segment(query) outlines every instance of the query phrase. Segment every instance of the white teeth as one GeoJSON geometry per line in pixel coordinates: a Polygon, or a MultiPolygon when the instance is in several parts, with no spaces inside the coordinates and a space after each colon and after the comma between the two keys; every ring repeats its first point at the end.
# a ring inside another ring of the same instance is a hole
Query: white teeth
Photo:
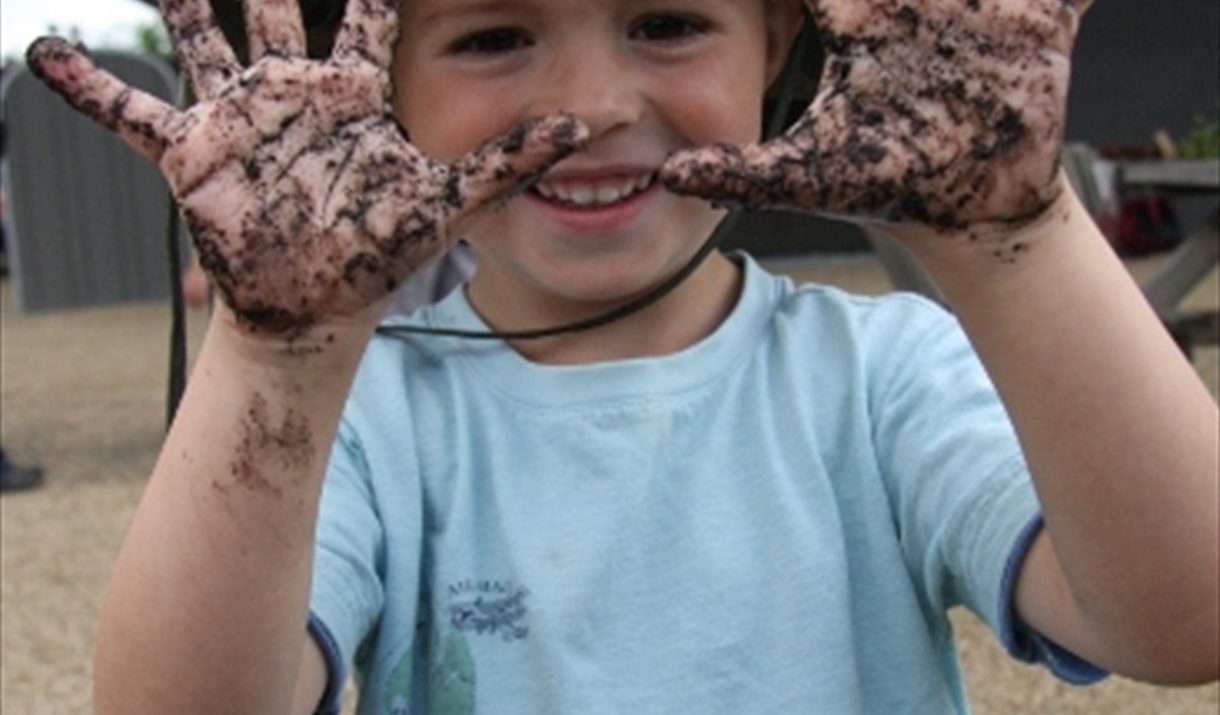
{"type": "MultiPolygon", "coordinates": [[[[571,202],[581,206],[586,206],[592,204],[598,196],[595,189],[587,187],[578,187],[571,190],[566,198],[571,202]]],[[[563,197],[562,192],[557,192],[562,199],[563,197]]]]}
{"type": "Polygon", "coordinates": [[[622,196],[630,191],[620,191],[619,187],[609,186],[602,186],[597,188],[595,201],[600,204],[607,204],[615,202],[622,196]]]}
{"type": "Polygon", "coordinates": [[[651,174],[632,179],[602,180],[594,182],[568,181],[549,183],[545,182],[537,184],[534,190],[544,198],[581,207],[602,206],[614,203],[629,197],[646,189],[651,185],[653,178],[651,174]]]}

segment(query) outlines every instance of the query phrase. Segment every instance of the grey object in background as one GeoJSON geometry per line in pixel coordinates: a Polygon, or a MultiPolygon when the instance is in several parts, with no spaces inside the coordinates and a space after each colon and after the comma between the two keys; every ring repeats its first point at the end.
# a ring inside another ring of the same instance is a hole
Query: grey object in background
{"type": "MultiPolygon", "coordinates": [[[[4,188],[8,195],[8,255],[16,308],[24,312],[165,299],[171,294],[167,233],[170,205],[167,185],[155,166],[114,136],[70,108],[64,100],[45,87],[26,67],[17,67],[0,88],[5,128],[4,188]]],[[[93,61],[129,84],[171,103],[177,102],[178,82],[172,69],[155,57],[119,52],[97,52],[93,61]]]]}

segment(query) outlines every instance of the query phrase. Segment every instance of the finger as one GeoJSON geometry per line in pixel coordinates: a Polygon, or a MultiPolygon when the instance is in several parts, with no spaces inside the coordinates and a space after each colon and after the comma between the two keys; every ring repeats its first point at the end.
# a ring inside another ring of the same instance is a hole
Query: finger
{"type": "Polygon", "coordinates": [[[382,68],[389,68],[398,33],[399,0],[349,0],[345,16],[337,36],[332,54],[333,59],[364,59],[382,68]]]}
{"type": "Polygon", "coordinates": [[[173,107],[150,95],[127,85],[109,73],[97,67],[91,60],[69,43],[59,38],[42,38],[33,43],[27,53],[27,64],[37,77],[62,96],[77,110],[109,129],[142,154],[155,162],[159,160],[166,148],[165,127],[176,112],[173,107]]]}
{"type": "Polygon", "coordinates": [[[1079,15],[1084,15],[1093,4],[1094,0],[1071,0],[1071,4],[1075,7],[1076,11],[1079,15]]]}
{"type": "Polygon", "coordinates": [[[1072,10],[1073,20],[1070,28],[1070,32],[1073,40],[1078,32],[1080,21],[1093,4],[1094,0],[1063,0],[1065,6],[1072,10]]]}
{"type": "Polygon", "coordinates": [[[837,34],[847,33],[853,35],[858,35],[868,26],[876,22],[877,2],[861,2],[857,0],[806,0],[805,4],[819,29],[830,30],[837,34]]]}
{"type": "Polygon", "coordinates": [[[305,55],[305,34],[302,14],[297,0],[243,0],[251,63],[269,55],[283,57],[299,57],[305,55]]]}
{"type": "Polygon", "coordinates": [[[528,120],[507,133],[484,144],[452,166],[452,180],[447,184],[443,200],[460,214],[468,214],[494,202],[503,202],[527,188],[557,162],[574,152],[583,149],[588,140],[588,128],[572,116],[559,114],[528,120]]]}
{"type": "Polygon", "coordinates": [[[220,92],[221,88],[240,73],[240,64],[214,20],[209,0],[159,0],[164,18],[178,52],[178,57],[196,97],[203,99],[213,98],[220,92]]]}
{"type": "Polygon", "coordinates": [[[752,208],[768,208],[809,206],[823,203],[819,198],[819,188],[823,184],[816,165],[781,138],[768,143],[738,146],[725,144],[703,147],[676,152],[667,159],[659,171],[659,178],[670,191],[678,194],[700,197],[722,206],[752,208]]]}

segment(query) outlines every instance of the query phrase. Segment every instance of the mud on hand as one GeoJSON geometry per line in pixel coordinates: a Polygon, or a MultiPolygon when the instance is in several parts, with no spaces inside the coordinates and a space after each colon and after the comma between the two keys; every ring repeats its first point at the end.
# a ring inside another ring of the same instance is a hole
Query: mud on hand
{"type": "Polygon", "coordinates": [[[30,69],[78,110],[103,125],[160,166],[191,230],[201,263],[229,307],[250,329],[281,335],[295,335],[328,318],[356,314],[391,291],[415,269],[453,244],[455,222],[514,192],[582,144],[587,131],[569,116],[534,119],[451,164],[431,161],[410,144],[389,111],[391,49],[397,34],[397,0],[351,0],[331,57],[324,62],[306,59],[304,31],[297,0],[251,0],[247,5],[251,65],[243,68],[217,28],[207,0],[162,0],[162,10],[198,103],[182,111],[127,85],[94,65],[80,50],[59,38],[40,38],[27,51],[30,69]]]}
{"type": "Polygon", "coordinates": [[[791,208],[893,222],[914,222],[947,232],[984,227],[1011,228],[1038,217],[1057,198],[1061,185],[1056,179],[1065,112],[1071,53],[1080,18],[1091,0],[807,0],[826,58],[820,88],[811,106],[786,134],[765,144],[706,147],[675,153],[663,168],[662,177],[671,190],[750,208],[791,208]]]}

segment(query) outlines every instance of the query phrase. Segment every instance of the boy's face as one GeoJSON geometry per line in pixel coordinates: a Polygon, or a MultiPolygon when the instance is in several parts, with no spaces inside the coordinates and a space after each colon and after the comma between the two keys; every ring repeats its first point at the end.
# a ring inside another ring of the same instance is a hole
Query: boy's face
{"type": "Polygon", "coordinates": [[[536,186],[475,227],[470,234],[481,264],[471,292],[527,304],[535,300],[617,304],[645,291],[684,265],[722,216],[700,200],[676,197],[651,180],[655,171],[672,150],[716,142],[746,143],[759,139],[762,94],[782,63],[800,9],[795,0],[406,0],[394,68],[395,109],[417,147],[438,159],[453,160],[528,118],[559,111],[574,114],[592,130],[588,150],[563,160],[536,186]]]}

